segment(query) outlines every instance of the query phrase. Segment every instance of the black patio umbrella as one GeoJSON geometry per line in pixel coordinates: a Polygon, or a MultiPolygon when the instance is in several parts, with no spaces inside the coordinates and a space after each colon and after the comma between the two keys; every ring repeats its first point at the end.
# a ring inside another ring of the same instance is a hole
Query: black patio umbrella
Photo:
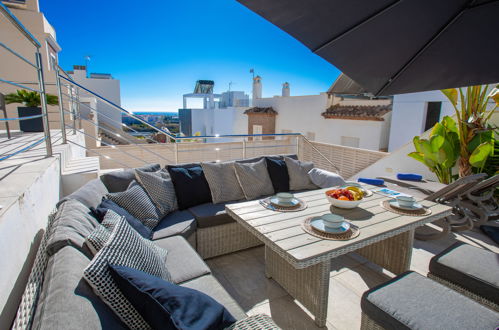
{"type": "Polygon", "coordinates": [[[499,1],[471,0],[236,0],[291,35],[317,54],[331,63],[374,95],[388,95],[499,82],[499,1]]]}

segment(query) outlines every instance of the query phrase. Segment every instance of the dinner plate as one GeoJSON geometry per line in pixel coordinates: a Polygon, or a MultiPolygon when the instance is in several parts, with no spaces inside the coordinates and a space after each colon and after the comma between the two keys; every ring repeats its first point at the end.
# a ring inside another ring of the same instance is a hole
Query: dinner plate
{"type": "Polygon", "coordinates": [[[285,207],[294,207],[299,205],[300,203],[300,202],[297,198],[293,198],[290,202],[283,202],[281,201],[276,197],[275,196],[270,198],[270,202],[275,205],[285,207]]]}
{"type": "Polygon", "coordinates": [[[423,206],[417,202],[413,204],[413,205],[409,207],[400,205],[398,201],[395,199],[393,199],[389,201],[390,205],[396,208],[405,210],[416,211],[423,209],[423,206]]]}
{"type": "Polygon", "coordinates": [[[350,223],[346,221],[344,221],[340,227],[336,228],[334,228],[326,227],[324,220],[319,217],[314,217],[310,222],[310,224],[313,228],[323,232],[337,234],[341,234],[346,232],[351,229],[350,228],[350,223]]]}

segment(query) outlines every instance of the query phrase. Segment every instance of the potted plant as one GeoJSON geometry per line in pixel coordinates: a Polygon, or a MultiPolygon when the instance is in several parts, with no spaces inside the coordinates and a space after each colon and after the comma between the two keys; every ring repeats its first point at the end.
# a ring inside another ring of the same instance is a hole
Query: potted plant
{"type": "MultiPolygon", "coordinates": [[[[5,104],[10,104],[17,103],[25,105],[22,107],[18,107],[18,113],[19,117],[24,117],[38,115],[42,114],[40,106],[41,104],[40,95],[38,92],[23,90],[17,90],[17,92],[8,94],[5,97],[5,104]]],[[[43,132],[43,122],[41,117],[32,119],[20,121],[20,129],[25,132],[43,132]]],[[[48,105],[58,105],[58,97],[50,94],[46,94],[46,100],[48,105]]]]}

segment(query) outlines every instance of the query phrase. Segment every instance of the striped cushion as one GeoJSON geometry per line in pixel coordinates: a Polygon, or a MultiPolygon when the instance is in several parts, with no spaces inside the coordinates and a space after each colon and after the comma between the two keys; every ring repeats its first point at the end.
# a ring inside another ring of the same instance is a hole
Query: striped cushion
{"type": "Polygon", "coordinates": [[[100,225],[96,227],[90,235],[86,237],[84,244],[91,252],[94,255],[103,247],[108,240],[115,226],[119,222],[122,217],[112,210],[108,210],[105,215],[103,220],[100,225]]]}
{"type": "Polygon", "coordinates": [[[267,170],[265,158],[253,163],[234,163],[237,178],[247,200],[252,200],[261,196],[270,195],[274,193],[273,185],[267,170]]]}
{"type": "Polygon", "coordinates": [[[229,201],[239,200],[245,197],[235,173],[234,162],[226,162],[224,163],[202,163],[202,168],[209,185],[213,203],[219,203],[229,201]]]}
{"type": "Polygon", "coordinates": [[[106,198],[111,200],[126,210],[133,216],[138,219],[147,227],[153,229],[159,222],[161,218],[161,213],[153,203],[144,189],[134,180],[129,186],[127,190],[123,192],[111,193],[107,194],[106,198]]]}
{"type": "Polygon", "coordinates": [[[154,204],[161,211],[161,218],[178,208],[176,196],[173,183],[168,172],[161,171],[155,172],[146,172],[136,168],[135,173],[137,180],[145,190],[154,204]]]}
{"type": "Polygon", "coordinates": [[[284,157],[285,162],[288,170],[289,178],[289,186],[290,190],[318,189],[318,188],[311,180],[308,174],[314,167],[314,164],[311,162],[304,162],[287,157],[284,157]]]}
{"type": "Polygon", "coordinates": [[[85,269],[83,276],[95,292],[116,314],[130,329],[150,329],[150,327],[131,304],[119,290],[110,273],[108,265],[114,265],[130,267],[161,278],[170,282],[170,275],[166,267],[165,262],[167,251],[158,247],[152,242],[143,238],[122,218],[119,221],[112,232],[108,241],[104,246],[96,255],[85,269]]]}

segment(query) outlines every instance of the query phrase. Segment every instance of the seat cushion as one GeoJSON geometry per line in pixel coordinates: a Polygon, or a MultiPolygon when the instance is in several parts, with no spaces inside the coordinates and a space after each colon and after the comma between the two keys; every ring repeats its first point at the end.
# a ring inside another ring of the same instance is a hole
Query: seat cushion
{"type": "Polygon", "coordinates": [[[153,240],[155,240],[167,237],[178,235],[183,236],[186,240],[194,233],[196,229],[196,222],[195,218],[193,214],[187,210],[182,211],[175,211],[167,215],[167,216],[160,220],[159,224],[154,228],[153,233],[153,240]]]}
{"type": "Polygon", "coordinates": [[[442,252],[431,259],[429,267],[431,273],[446,280],[477,294],[499,305],[499,254],[463,243],[455,243],[447,249],[442,252]]]}
{"type": "MultiPolygon", "coordinates": [[[[125,191],[133,180],[135,180],[135,169],[126,169],[121,171],[115,171],[104,174],[100,178],[110,193],[125,191]]],[[[141,170],[147,172],[155,172],[161,169],[159,164],[151,164],[138,168],[141,170]]]]}
{"type": "Polygon", "coordinates": [[[225,206],[230,203],[219,203],[217,204],[208,203],[199,205],[188,209],[195,217],[197,221],[197,228],[204,228],[216,226],[234,222],[235,220],[227,214],[225,210],[225,206]]]}
{"type": "Polygon", "coordinates": [[[93,179],[71,194],[62,199],[57,205],[58,207],[64,201],[69,199],[73,199],[77,200],[89,208],[94,208],[98,206],[102,200],[103,197],[109,192],[106,187],[100,179],[93,179]]]}
{"type": "Polygon", "coordinates": [[[214,276],[210,275],[206,275],[190,281],[182,283],[181,286],[188,287],[202,292],[206,294],[215,300],[226,308],[235,319],[239,320],[245,318],[246,314],[238,304],[228,293],[224,288],[217,280],[214,276]]]}
{"type": "Polygon", "coordinates": [[[124,325],[115,315],[94,293],[88,284],[82,278],[84,268],[91,262],[86,256],[71,246],[67,246],[62,248],[48,260],[44,282],[37,306],[32,328],[45,330],[109,329],[127,329],[124,325]]]}
{"type": "Polygon", "coordinates": [[[282,192],[290,192],[290,179],[288,170],[286,162],[282,159],[274,159],[266,156],[266,162],[267,168],[275,193],[282,192]]]}
{"type": "Polygon", "coordinates": [[[365,292],[361,300],[361,310],[385,329],[495,329],[499,318],[499,314],[460,294],[426,277],[414,272],[406,272],[387,282],[365,292]]]}
{"type": "Polygon", "coordinates": [[[172,282],[177,283],[182,283],[207,274],[210,274],[210,269],[198,254],[184,238],[180,236],[174,236],[153,241],[156,245],[168,251],[168,255],[166,259],[166,266],[170,273],[172,282]]]}
{"type": "Polygon", "coordinates": [[[88,250],[84,246],[85,239],[100,223],[94,218],[90,209],[77,200],[69,199],[60,204],[54,220],[52,231],[49,235],[47,243],[47,251],[48,255],[53,255],[60,249],[65,246],[69,245],[73,246],[87,255],[91,255],[88,250]]]}
{"type": "Polygon", "coordinates": [[[179,210],[184,210],[196,205],[198,205],[212,201],[210,188],[206,179],[201,165],[197,165],[192,167],[188,167],[168,166],[167,168],[174,186],[179,210]]]}

